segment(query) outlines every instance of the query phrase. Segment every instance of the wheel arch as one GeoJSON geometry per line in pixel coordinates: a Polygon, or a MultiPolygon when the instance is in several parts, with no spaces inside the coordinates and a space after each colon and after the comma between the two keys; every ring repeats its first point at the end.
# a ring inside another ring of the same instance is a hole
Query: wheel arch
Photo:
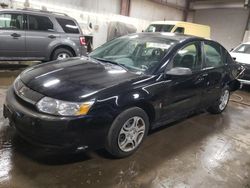
{"type": "Polygon", "coordinates": [[[66,49],[72,52],[73,56],[76,56],[76,52],[75,51],[71,46],[63,44],[59,45],[55,47],[52,49],[50,54],[49,59],[52,60],[53,55],[56,50],[62,48],[66,49]]]}
{"type": "Polygon", "coordinates": [[[123,106],[120,112],[124,111],[126,109],[133,107],[138,107],[145,111],[148,116],[150,124],[155,120],[156,115],[155,110],[153,105],[146,101],[137,101],[139,102],[135,102],[128,105],[123,106]]]}

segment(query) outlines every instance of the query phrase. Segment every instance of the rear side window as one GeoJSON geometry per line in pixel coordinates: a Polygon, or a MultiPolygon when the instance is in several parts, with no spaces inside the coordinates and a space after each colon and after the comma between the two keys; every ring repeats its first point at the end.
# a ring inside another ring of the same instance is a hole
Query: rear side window
{"type": "Polygon", "coordinates": [[[62,28],[65,33],[79,34],[79,32],[80,34],[79,29],[75,22],[72,20],[61,18],[56,18],[56,19],[62,28]]]}
{"type": "Polygon", "coordinates": [[[40,31],[54,31],[53,23],[51,21],[48,17],[43,16],[29,15],[28,18],[28,26],[29,30],[40,31]]]}
{"type": "Polygon", "coordinates": [[[207,68],[209,67],[214,68],[219,67],[223,65],[223,59],[221,53],[221,47],[218,45],[214,43],[208,42],[204,42],[205,63],[205,67],[207,68]]]}
{"type": "Polygon", "coordinates": [[[231,56],[225,48],[221,47],[221,50],[224,64],[230,64],[234,62],[234,61],[231,56]]]}
{"type": "Polygon", "coordinates": [[[0,29],[6,29],[15,30],[19,30],[23,28],[23,16],[21,14],[9,13],[3,13],[5,14],[0,14],[0,29]]]}
{"type": "Polygon", "coordinates": [[[169,32],[173,29],[174,25],[162,24],[151,24],[146,30],[146,32],[169,32]]]}
{"type": "Polygon", "coordinates": [[[175,32],[173,33],[184,34],[185,30],[183,27],[179,27],[175,29],[177,30],[173,31],[175,32]]]}

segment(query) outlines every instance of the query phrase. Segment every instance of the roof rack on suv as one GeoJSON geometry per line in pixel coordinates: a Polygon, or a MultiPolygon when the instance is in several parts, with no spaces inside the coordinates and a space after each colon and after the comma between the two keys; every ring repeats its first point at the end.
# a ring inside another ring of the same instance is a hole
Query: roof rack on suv
{"type": "Polygon", "coordinates": [[[68,15],[64,13],[51,11],[38,9],[30,8],[24,8],[22,9],[17,9],[20,10],[33,11],[40,12],[49,13],[61,15],[68,16],[68,15]]]}

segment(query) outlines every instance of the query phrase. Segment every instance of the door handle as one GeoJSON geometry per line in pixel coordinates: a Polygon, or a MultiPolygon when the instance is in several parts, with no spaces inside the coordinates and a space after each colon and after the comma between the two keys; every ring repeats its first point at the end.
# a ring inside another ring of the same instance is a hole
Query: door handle
{"type": "Polygon", "coordinates": [[[14,39],[15,38],[21,37],[21,35],[16,33],[12,33],[11,35],[14,39]]]}
{"type": "Polygon", "coordinates": [[[199,77],[198,80],[199,82],[204,80],[206,78],[202,77],[199,77]]]}
{"type": "Polygon", "coordinates": [[[53,39],[57,37],[54,35],[49,35],[48,38],[53,39]]]}
{"type": "Polygon", "coordinates": [[[206,73],[203,74],[198,77],[198,81],[202,81],[206,79],[205,78],[209,75],[206,73]]]}

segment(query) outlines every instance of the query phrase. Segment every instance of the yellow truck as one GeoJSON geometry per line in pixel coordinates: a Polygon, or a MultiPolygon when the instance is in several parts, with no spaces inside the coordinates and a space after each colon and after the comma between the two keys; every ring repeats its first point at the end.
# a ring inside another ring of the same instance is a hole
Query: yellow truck
{"type": "Polygon", "coordinates": [[[196,36],[205,38],[210,39],[210,27],[206,25],[196,24],[188,22],[178,21],[154,21],[156,22],[152,22],[145,31],[146,32],[164,32],[179,33],[183,34],[196,36]]]}

